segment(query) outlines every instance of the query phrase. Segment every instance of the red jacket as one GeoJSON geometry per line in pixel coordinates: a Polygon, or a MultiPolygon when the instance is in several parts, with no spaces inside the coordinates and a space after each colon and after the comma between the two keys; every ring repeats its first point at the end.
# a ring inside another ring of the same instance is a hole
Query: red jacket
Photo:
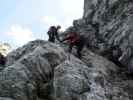
{"type": "Polygon", "coordinates": [[[71,44],[75,44],[79,39],[78,35],[75,33],[69,33],[64,40],[65,41],[66,39],[68,43],[71,44]]]}

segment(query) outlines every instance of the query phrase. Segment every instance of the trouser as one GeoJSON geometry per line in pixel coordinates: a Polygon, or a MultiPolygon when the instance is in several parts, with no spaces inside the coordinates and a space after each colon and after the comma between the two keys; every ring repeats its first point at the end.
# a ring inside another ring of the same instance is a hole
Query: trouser
{"type": "Polygon", "coordinates": [[[76,46],[77,50],[77,57],[80,58],[82,57],[81,52],[84,46],[84,43],[82,43],[78,42],[74,44],[70,44],[69,47],[69,53],[73,52],[72,51],[73,46],[76,46]]]}
{"type": "Polygon", "coordinates": [[[58,36],[56,36],[56,37],[52,36],[51,38],[50,36],[48,41],[55,43],[55,37],[59,42],[60,40],[58,36]]]}
{"type": "Polygon", "coordinates": [[[71,53],[72,51],[72,49],[74,45],[73,44],[69,44],[69,47],[68,52],[71,53]]]}
{"type": "Polygon", "coordinates": [[[55,38],[53,37],[49,37],[48,41],[55,43],[53,42],[55,42],[55,38]]]}
{"type": "Polygon", "coordinates": [[[81,58],[82,57],[81,52],[84,46],[85,45],[78,45],[77,48],[77,54],[78,58],[81,58]]]}

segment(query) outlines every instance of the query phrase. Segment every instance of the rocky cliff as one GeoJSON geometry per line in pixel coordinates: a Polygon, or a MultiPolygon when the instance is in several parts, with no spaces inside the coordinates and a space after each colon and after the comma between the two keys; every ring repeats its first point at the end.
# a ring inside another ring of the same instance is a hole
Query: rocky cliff
{"type": "Polygon", "coordinates": [[[63,50],[59,44],[55,44],[40,40],[30,42],[7,55],[7,67],[3,69],[0,73],[0,99],[3,100],[131,100],[132,96],[133,86],[133,80],[129,78],[123,73],[119,72],[122,70],[119,67],[110,61],[90,51],[86,48],[82,51],[83,56],[81,60],[70,54],[70,59],[68,59],[68,53],[63,50]]]}
{"type": "Polygon", "coordinates": [[[45,41],[41,40],[32,41],[22,47],[15,50],[7,55],[7,61],[6,66],[0,73],[0,100],[133,100],[133,78],[128,76],[126,68],[132,69],[133,64],[132,57],[132,45],[133,41],[132,26],[132,10],[133,4],[131,0],[85,0],[84,9],[84,14],[82,19],[76,20],[73,22],[73,26],[67,29],[66,31],[76,31],[82,35],[84,35],[86,39],[87,48],[85,47],[82,52],[82,59],[78,59],[77,57],[72,54],[67,53],[66,45],[59,44],[55,43],[55,44],[45,41]],[[111,59],[107,58],[111,56],[118,59],[119,64],[115,62],[116,60],[111,59]],[[111,47],[117,45],[116,49],[111,49],[111,47]],[[106,51],[111,50],[110,53],[106,51]],[[120,50],[122,52],[119,54],[120,50]]]}
{"type": "Polygon", "coordinates": [[[95,47],[99,50],[98,51],[106,49],[116,45],[120,48],[122,53],[120,55],[118,58],[122,65],[128,67],[129,71],[133,71],[133,9],[133,4],[132,0],[84,0],[84,13],[83,18],[79,20],[75,20],[73,24],[74,26],[72,27],[76,29],[78,33],[83,34],[87,37],[88,46],[89,45],[95,47]]]}

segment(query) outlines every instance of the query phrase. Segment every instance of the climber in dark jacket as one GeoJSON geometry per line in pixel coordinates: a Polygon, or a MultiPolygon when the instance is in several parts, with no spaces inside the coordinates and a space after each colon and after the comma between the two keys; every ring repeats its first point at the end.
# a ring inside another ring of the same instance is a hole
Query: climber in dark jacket
{"type": "Polygon", "coordinates": [[[0,52],[0,65],[4,66],[6,63],[6,59],[0,52]]]}
{"type": "Polygon", "coordinates": [[[84,46],[85,42],[85,40],[83,36],[81,36],[74,32],[70,32],[72,33],[68,33],[67,36],[60,42],[67,41],[69,45],[69,53],[71,53],[73,46],[76,46],[77,48],[77,52],[78,58],[81,58],[81,52],[84,46]]]}
{"type": "Polygon", "coordinates": [[[49,37],[48,41],[55,43],[53,42],[55,42],[55,38],[59,41],[60,41],[59,37],[58,32],[61,27],[61,26],[58,25],[57,27],[53,26],[50,27],[48,32],[47,33],[49,37]]]}

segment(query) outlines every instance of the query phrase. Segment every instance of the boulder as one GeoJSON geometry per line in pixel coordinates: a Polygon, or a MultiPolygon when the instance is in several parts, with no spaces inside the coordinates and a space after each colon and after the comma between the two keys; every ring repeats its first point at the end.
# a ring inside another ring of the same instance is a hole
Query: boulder
{"type": "Polygon", "coordinates": [[[0,72],[0,97],[10,97],[15,99],[16,100],[35,100],[42,97],[45,98],[49,98],[50,94],[51,94],[51,90],[50,90],[52,86],[51,82],[53,77],[54,69],[55,67],[65,60],[66,55],[65,54],[62,48],[59,47],[52,43],[47,42],[40,40],[35,40],[37,41],[33,41],[14,51],[10,53],[7,57],[7,65],[8,65],[5,69],[0,72]]]}

